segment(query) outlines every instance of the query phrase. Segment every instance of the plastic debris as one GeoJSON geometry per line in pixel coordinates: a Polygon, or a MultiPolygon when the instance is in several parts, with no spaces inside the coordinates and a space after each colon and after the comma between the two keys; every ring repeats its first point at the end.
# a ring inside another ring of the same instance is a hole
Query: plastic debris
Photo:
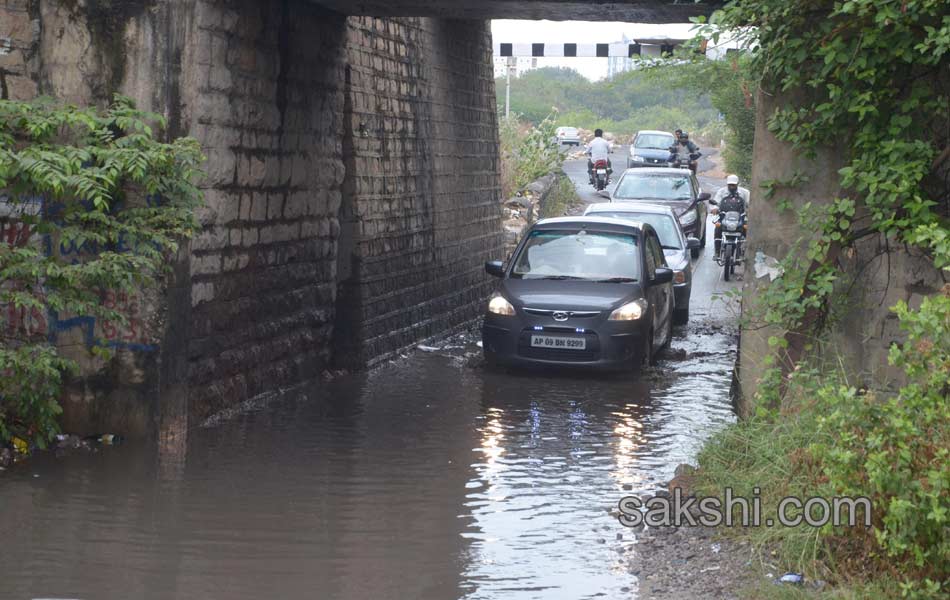
{"type": "Polygon", "coordinates": [[[782,584],[787,584],[802,585],[804,582],[804,575],[797,573],[786,573],[780,577],[777,581],[777,583],[782,584]]]}
{"type": "Polygon", "coordinates": [[[756,278],[761,278],[768,275],[771,282],[784,274],[784,270],[777,259],[764,254],[761,250],[756,252],[754,264],[755,274],[756,278]]]}
{"type": "Polygon", "coordinates": [[[434,352],[440,350],[440,349],[441,348],[432,346],[424,345],[421,344],[417,346],[417,349],[426,352],[434,352]]]}
{"type": "Polygon", "coordinates": [[[721,550],[721,545],[718,543],[712,543],[710,547],[713,552],[718,554],[721,550]]]}
{"type": "Polygon", "coordinates": [[[18,437],[11,437],[11,442],[14,449],[17,452],[21,454],[29,454],[29,446],[28,442],[18,437]]]}

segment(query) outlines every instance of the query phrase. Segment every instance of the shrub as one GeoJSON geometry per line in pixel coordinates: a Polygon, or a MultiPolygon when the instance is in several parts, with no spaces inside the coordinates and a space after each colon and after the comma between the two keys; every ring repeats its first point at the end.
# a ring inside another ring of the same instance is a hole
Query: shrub
{"type": "MultiPolygon", "coordinates": [[[[202,196],[193,183],[202,157],[197,141],[185,138],[166,144],[155,139],[153,126],[165,127],[162,117],[136,110],[130,99],[118,96],[106,111],[57,105],[45,100],[30,102],[0,101],[0,182],[7,216],[17,221],[25,234],[13,243],[0,243],[0,306],[34,315],[93,316],[124,324],[127,317],[102,298],[113,292],[127,293],[156,281],[181,238],[190,236],[197,227],[194,212],[202,196]],[[81,258],[70,260],[54,250],[58,247],[93,248],[81,258]],[[48,239],[51,249],[36,240],[40,235],[48,239]]],[[[43,333],[27,326],[11,326],[0,329],[0,442],[16,435],[43,447],[58,429],[59,399],[64,376],[75,364],[60,356],[54,344],[43,333]]],[[[107,358],[108,348],[93,346],[91,351],[107,358]]]]}
{"type": "MultiPolygon", "coordinates": [[[[813,445],[811,450],[827,478],[826,489],[840,495],[861,495],[871,498],[874,514],[874,537],[887,559],[881,567],[905,577],[904,589],[911,597],[935,597],[948,591],[945,586],[950,575],[950,399],[950,289],[949,285],[941,295],[926,298],[918,311],[912,311],[902,300],[895,309],[908,336],[906,343],[891,347],[890,363],[904,369],[909,381],[896,395],[883,396],[873,393],[861,393],[852,386],[823,387],[818,393],[824,416],[818,418],[818,429],[826,435],[825,441],[813,445]]],[[[835,536],[861,535],[849,530],[834,531],[835,536]]]]}

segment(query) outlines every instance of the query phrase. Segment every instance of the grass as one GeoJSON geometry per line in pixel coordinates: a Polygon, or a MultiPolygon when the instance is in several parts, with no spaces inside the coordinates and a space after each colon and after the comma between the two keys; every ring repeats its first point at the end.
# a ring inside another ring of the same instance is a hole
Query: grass
{"type": "Polygon", "coordinates": [[[574,184],[565,174],[559,173],[552,189],[546,197],[542,200],[540,208],[540,218],[545,218],[563,216],[569,208],[575,204],[578,200],[574,184]]]}
{"type": "MultiPolygon", "coordinates": [[[[700,467],[696,491],[702,496],[724,497],[726,488],[731,488],[733,497],[760,498],[762,519],[776,516],[779,502],[787,496],[806,498],[814,494],[814,482],[811,475],[795,464],[795,457],[817,439],[808,414],[798,414],[778,422],[755,417],[738,423],[715,435],[706,445],[698,457],[700,467]]],[[[806,526],[798,527],[764,526],[724,528],[727,535],[742,536],[758,549],[763,557],[776,556],[775,562],[762,562],[761,567],[770,572],[804,572],[808,579],[828,579],[831,574],[825,565],[828,558],[827,549],[819,538],[817,529],[806,526]]],[[[734,512],[738,523],[739,512],[734,512]]]]}

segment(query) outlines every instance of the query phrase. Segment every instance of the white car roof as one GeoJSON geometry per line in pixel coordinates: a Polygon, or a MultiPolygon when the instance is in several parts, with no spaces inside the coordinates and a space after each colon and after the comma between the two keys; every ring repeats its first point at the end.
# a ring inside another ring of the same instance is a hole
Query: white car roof
{"type": "Polygon", "coordinates": [[[637,132],[637,135],[643,134],[660,135],[664,135],[672,137],[674,135],[670,132],[655,130],[642,130],[637,132]]]}

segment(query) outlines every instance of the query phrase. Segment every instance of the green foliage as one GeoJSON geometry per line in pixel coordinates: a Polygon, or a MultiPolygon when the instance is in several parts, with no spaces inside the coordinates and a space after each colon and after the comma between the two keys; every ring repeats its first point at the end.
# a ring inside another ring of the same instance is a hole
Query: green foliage
{"type": "Polygon", "coordinates": [[[827,478],[825,488],[833,493],[869,496],[874,508],[874,532],[876,540],[899,573],[907,578],[904,588],[911,597],[940,597],[950,576],[950,439],[950,309],[950,291],[945,294],[926,298],[920,311],[911,311],[903,301],[895,309],[908,336],[906,343],[891,348],[890,363],[904,370],[910,380],[897,394],[882,397],[847,386],[822,386],[816,395],[823,408],[817,424],[826,439],[813,445],[812,451],[827,478]]]}
{"type": "Polygon", "coordinates": [[[556,141],[556,129],[554,116],[550,115],[536,125],[525,124],[516,117],[508,119],[500,119],[499,126],[500,150],[502,166],[502,190],[504,198],[510,197],[535,180],[549,173],[560,171],[564,158],[556,141]]]}
{"type": "MultiPolygon", "coordinates": [[[[949,191],[946,178],[950,141],[950,17],[945,0],[817,0],[810,2],[745,0],[727,5],[702,32],[715,40],[723,29],[739,36],[748,57],[748,68],[755,87],[786,102],[767,120],[770,131],[805,155],[841,161],[839,196],[797,210],[803,234],[784,261],[785,275],[766,286],[755,316],[782,333],[771,338],[773,353],[757,393],[757,416],[776,430],[792,418],[815,433],[808,452],[789,451],[792,461],[777,463],[776,472],[803,474],[821,494],[871,497],[875,514],[872,535],[858,528],[820,530],[822,550],[814,555],[839,574],[898,582],[902,597],[945,598],[950,577],[948,448],[950,444],[950,301],[945,290],[913,309],[902,303],[895,308],[908,340],[891,350],[891,363],[905,372],[897,391],[857,388],[840,372],[819,363],[821,346],[848,282],[839,262],[864,236],[875,235],[927,254],[938,269],[950,266],[949,191]],[[812,340],[802,349],[800,339],[812,340]]],[[[797,174],[788,181],[768,182],[765,200],[789,208],[779,189],[799,185],[805,176],[797,174]]],[[[721,479],[743,476],[721,472],[721,479]]]]}
{"type": "MultiPolygon", "coordinates": [[[[511,81],[511,111],[517,113],[528,122],[539,123],[553,112],[557,113],[555,126],[570,126],[593,130],[599,128],[620,136],[630,136],[642,129],[672,130],[679,128],[698,130],[716,121],[717,114],[706,97],[688,90],[651,81],[644,73],[636,71],[625,72],[610,79],[591,82],[570,68],[541,68],[528,71],[511,81]]],[[[497,105],[504,107],[506,83],[502,77],[496,80],[497,105]]]]}
{"type": "Polygon", "coordinates": [[[542,200],[539,212],[539,217],[544,218],[564,216],[567,210],[578,201],[575,185],[566,175],[560,172],[553,187],[546,197],[542,200]]]}
{"type": "MultiPolygon", "coordinates": [[[[194,212],[202,196],[194,184],[202,157],[197,141],[185,138],[168,143],[157,141],[153,127],[166,125],[160,116],[138,111],[130,100],[119,96],[106,111],[55,105],[49,101],[22,102],[0,101],[0,187],[13,218],[32,233],[16,244],[0,244],[0,305],[43,315],[52,311],[62,317],[88,315],[124,323],[126,316],[101,299],[106,292],[130,292],[153,283],[162,273],[170,253],[177,251],[179,239],[190,236],[197,227],[194,212]],[[78,260],[66,260],[55,250],[60,247],[93,248],[78,260]],[[48,235],[50,252],[36,239],[48,235]]],[[[0,331],[0,442],[15,434],[43,446],[57,430],[58,401],[64,374],[76,365],[60,356],[43,333],[11,326],[0,331]]]]}
{"type": "MultiPolygon", "coordinates": [[[[755,103],[751,90],[756,89],[750,59],[742,55],[723,60],[710,60],[696,55],[691,45],[687,45],[668,59],[653,59],[645,63],[644,76],[655,85],[671,89],[681,89],[696,97],[708,97],[711,104],[723,117],[723,122],[715,121],[708,124],[721,123],[719,135],[725,139],[726,144],[723,154],[728,171],[736,174],[745,181],[750,181],[755,127],[755,103]]],[[[706,137],[710,137],[713,131],[709,131],[706,137]]]]}

